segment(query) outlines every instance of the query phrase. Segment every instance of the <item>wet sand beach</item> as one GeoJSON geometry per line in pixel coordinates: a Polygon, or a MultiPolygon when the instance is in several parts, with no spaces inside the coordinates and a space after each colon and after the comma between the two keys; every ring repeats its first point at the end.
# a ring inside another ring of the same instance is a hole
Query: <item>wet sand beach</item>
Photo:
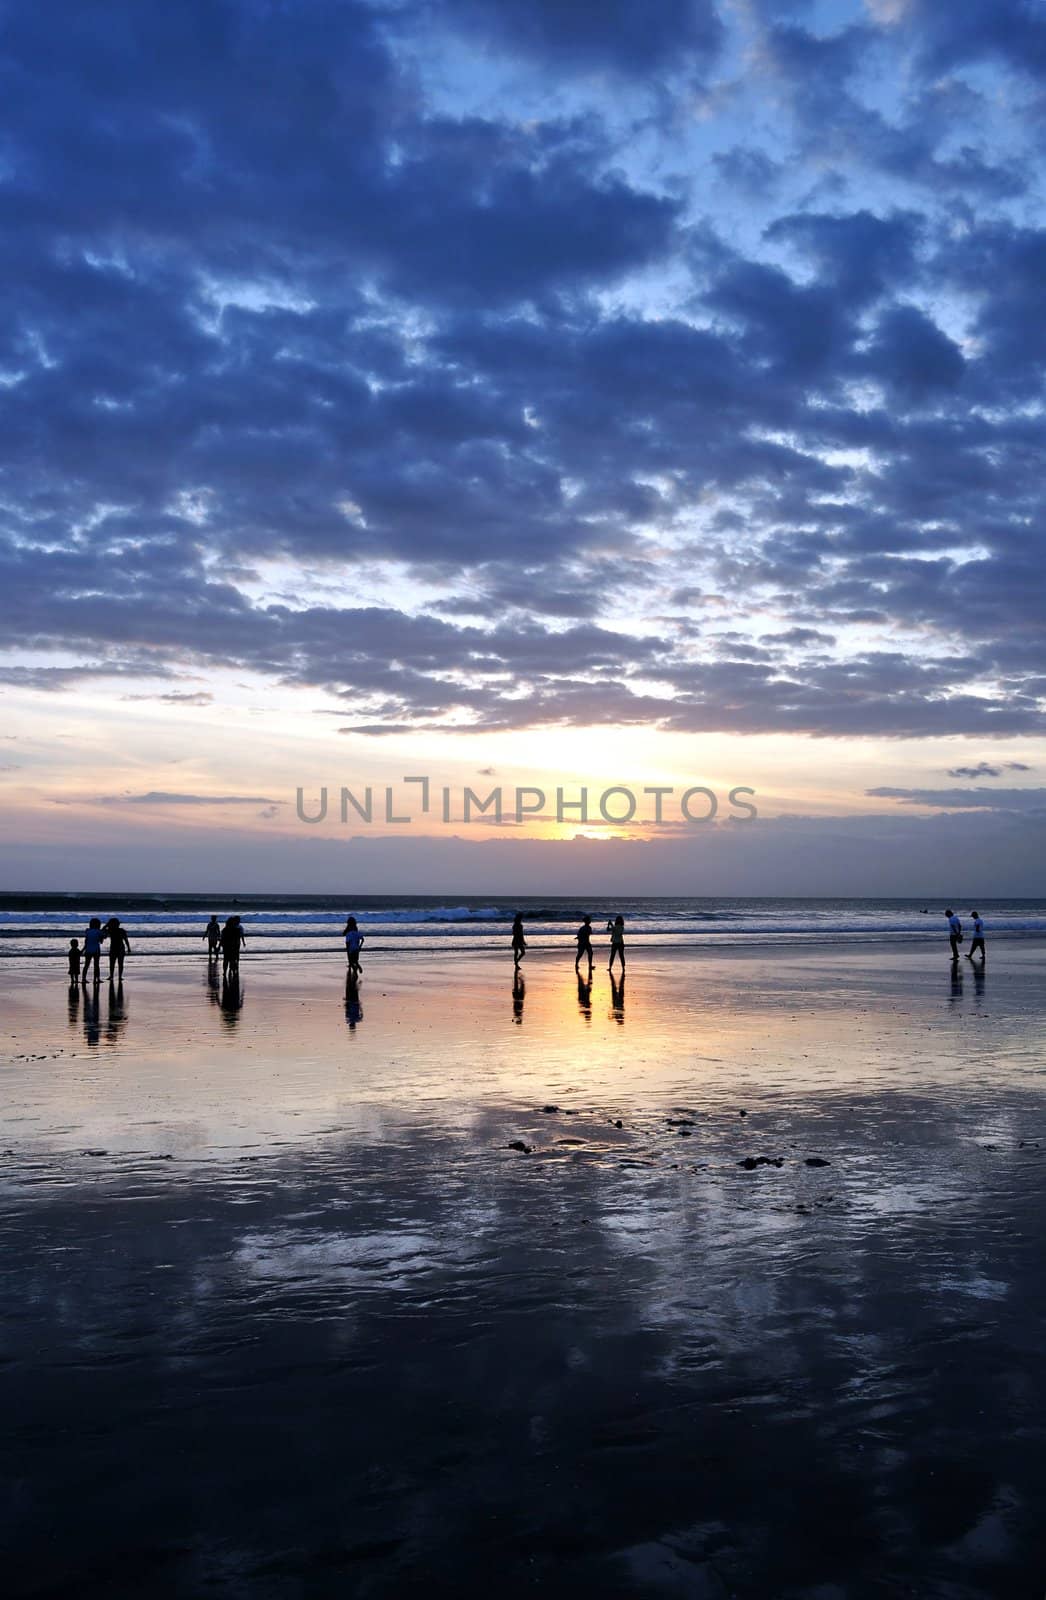
{"type": "Polygon", "coordinates": [[[591,993],[579,988],[570,958],[527,955],[520,988],[509,956],[367,957],[359,991],[347,991],[340,962],[243,958],[238,994],[199,964],[129,959],[123,988],[69,992],[55,970],[10,962],[3,973],[0,1229],[5,1312],[1,1353],[7,1591],[20,1596],[364,1596],[498,1594],[807,1597],[1040,1595],[1046,1581],[1044,1402],[1046,1131],[1042,1038],[1046,947],[1035,941],[992,948],[987,973],[949,966],[946,949],[646,954],[615,988],[597,961],[591,993]]]}

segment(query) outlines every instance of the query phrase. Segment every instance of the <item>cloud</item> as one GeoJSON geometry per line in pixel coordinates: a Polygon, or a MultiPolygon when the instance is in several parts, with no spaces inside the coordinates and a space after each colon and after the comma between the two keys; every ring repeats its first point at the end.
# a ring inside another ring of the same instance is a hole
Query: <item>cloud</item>
{"type": "Polygon", "coordinates": [[[144,702],[151,701],[170,704],[200,707],[209,705],[213,703],[214,697],[210,692],[200,691],[198,692],[174,692],[156,695],[138,694],[121,696],[122,701],[137,702],[144,702]]]}
{"type": "Polygon", "coordinates": [[[1035,815],[1046,814],[1046,788],[1006,789],[991,789],[983,787],[936,790],[880,787],[866,790],[866,794],[872,797],[897,799],[903,804],[962,810],[988,810],[1008,812],[1027,812],[1035,815]]]}
{"type": "MultiPolygon", "coordinates": [[[[594,7],[443,0],[387,8],[327,0],[262,9],[234,0],[150,9],[115,0],[101,29],[66,1],[10,12],[0,82],[7,110],[0,365],[4,479],[0,540],[0,683],[54,691],[131,675],[173,680],[226,668],[335,695],[361,737],[427,728],[498,729],[593,724],[862,737],[1038,735],[1045,730],[1040,418],[1046,237],[1032,196],[1015,213],[1022,151],[1039,137],[1030,102],[1003,95],[1004,73],[1034,74],[1038,34],[1028,11],[1003,8],[1025,52],[1021,62],[984,6],[964,13],[952,43],[920,2],[814,33],[809,8],[761,0],[740,13],[689,0],[594,7]],[[748,78],[714,99],[706,80],[750,43],[748,78]],[[81,665],[24,665],[26,652],[81,656],[81,665]]],[[[208,692],[173,688],[159,703],[204,705],[208,692]]]]}
{"type": "Polygon", "coordinates": [[[661,0],[655,8],[640,0],[605,0],[597,7],[558,0],[501,0],[494,6],[482,0],[432,0],[435,13],[466,34],[517,55],[522,53],[544,66],[582,73],[609,72],[625,77],[643,77],[655,71],[678,70],[683,63],[710,64],[720,50],[725,30],[713,0],[661,0]]]}
{"type": "Polygon", "coordinates": [[[100,797],[97,804],[108,804],[159,806],[228,806],[259,805],[267,807],[277,807],[283,803],[259,796],[223,795],[201,795],[174,792],[150,791],[145,793],[113,795],[100,797]]]}
{"type": "Polygon", "coordinates": [[[948,776],[955,778],[976,779],[982,777],[1000,777],[1004,771],[1016,771],[1027,772],[1033,770],[1031,766],[1025,763],[1014,761],[1009,761],[996,765],[981,760],[976,766],[959,767],[948,769],[948,776]]]}

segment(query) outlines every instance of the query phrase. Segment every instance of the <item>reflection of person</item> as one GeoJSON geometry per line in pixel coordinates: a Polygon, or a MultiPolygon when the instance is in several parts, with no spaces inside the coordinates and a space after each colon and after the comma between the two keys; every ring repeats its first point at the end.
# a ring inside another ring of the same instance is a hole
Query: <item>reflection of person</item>
{"type": "Polygon", "coordinates": [[[523,1020],[523,1011],[525,995],[525,979],[517,969],[514,976],[512,992],[513,1002],[513,1018],[516,1025],[521,1025],[523,1020]]]}
{"type": "Polygon", "coordinates": [[[348,915],[344,932],[344,937],[348,966],[351,972],[359,974],[360,966],[360,951],[365,937],[360,933],[355,917],[348,915]]]}
{"type": "Polygon", "coordinates": [[[345,992],[345,1015],[350,1031],[354,1031],[356,1026],[364,1018],[359,998],[359,990],[355,975],[351,967],[347,972],[345,992]]]}
{"type": "Polygon", "coordinates": [[[80,974],[81,953],[78,940],[74,938],[70,942],[68,954],[68,970],[70,982],[75,985],[78,981],[80,974]]]}
{"type": "Polygon", "coordinates": [[[578,971],[577,978],[577,989],[579,1009],[587,1022],[591,1023],[592,1018],[591,997],[591,957],[590,959],[589,976],[586,981],[578,971]]]}
{"type": "Polygon", "coordinates": [[[243,992],[240,985],[238,966],[230,968],[227,977],[223,976],[220,1000],[220,1007],[223,1022],[230,1028],[235,1027],[238,1021],[238,1014],[243,1004],[243,992]]]}
{"type": "Polygon", "coordinates": [[[526,952],[526,943],[521,912],[517,912],[512,927],[512,945],[514,964],[518,967],[526,952]]]}
{"type": "MultiPolygon", "coordinates": [[[[84,994],[84,1015],[83,1020],[85,1041],[89,1047],[97,1046],[100,1038],[100,1030],[99,1011],[100,1001],[97,979],[90,994],[84,994]]],[[[83,985],[86,989],[86,978],[83,985]]]]}
{"type": "Polygon", "coordinates": [[[85,986],[88,981],[88,974],[93,962],[95,983],[100,982],[100,960],[102,933],[100,919],[95,917],[90,919],[89,925],[86,931],[84,941],[84,964],[82,980],[85,986]]]}
{"type": "Polygon", "coordinates": [[[957,962],[962,938],[962,927],[960,919],[951,908],[946,908],[945,913],[948,920],[950,946],[953,962],[957,962]]]}
{"type": "Polygon", "coordinates": [[[593,964],[592,939],[592,917],[586,914],[575,936],[577,944],[577,952],[575,964],[575,970],[579,968],[582,958],[586,958],[590,970],[593,964]]]}
{"type": "Polygon", "coordinates": [[[209,921],[201,938],[207,941],[208,951],[208,960],[216,960],[221,944],[221,937],[222,931],[217,915],[212,913],[209,921]]]}
{"type": "Polygon", "coordinates": [[[126,1020],[126,1014],[124,1006],[124,991],[122,981],[111,983],[108,990],[108,1008],[106,1032],[106,1042],[113,1045],[117,1040],[126,1020]]]}
{"type": "Polygon", "coordinates": [[[619,956],[623,974],[625,965],[624,932],[624,917],[619,913],[614,919],[607,922],[607,929],[611,934],[611,948],[609,964],[609,970],[613,970],[615,956],[619,956]]]}
{"type": "Polygon", "coordinates": [[[109,942],[109,972],[110,982],[114,981],[114,972],[118,972],[119,978],[122,983],[125,955],[131,951],[130,941],[118,918],[112,917],[108,922],[102,937],[109,942]]]}
{"type": "Polygon", "coordinates": [[[625,980],[624,969],[616,979],[611,974],[611,1014],[616,1022],[621,1026],[624,1022],[624,1003],[625,993],[624,988],[625,980]]]}
{"type": "Polygon", "coordinates": [[[973,960],[975,951],[980,950],[982,962],[986,961],[986,953],[984,937],[984,924],[977,911],[972,911],[971,915],[973,919],[973,936],[971,942],[970,949],[967,953],[967,959],[973,960]]]}

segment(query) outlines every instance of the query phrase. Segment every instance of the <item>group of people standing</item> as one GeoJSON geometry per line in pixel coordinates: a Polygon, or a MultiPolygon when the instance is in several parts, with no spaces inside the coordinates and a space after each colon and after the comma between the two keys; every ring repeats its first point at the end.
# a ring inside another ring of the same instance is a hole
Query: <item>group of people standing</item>
{"type": "Polygon", "coordinates": [[[223,977],[231,978],[238,976],[240,952],[247,942],[239,914],[227,918],[224,924],[220,924],[217,916],[213,912],[202,936],[208,943],[208,960],[215,963],[221,954],[223,977]]]}
{"type": "MultiPolygon", "coordinates": [[[[580,970],[581,962],[586,960],[590,974],[592,969],[594,957],[592,944],[593,932],[591,915],[585,915],[575,935],[577,947],[575,970],[580,970]]],[[[615,959],[619,958],[622,974],[625,968],[624,917],[619,914],[613,918],[607,920],[606,929],[611,935],[609,970],[613,972],[615,959]]],[[[522,914],[517,912],[512,925],[512,947],[514,966],[518,968],[527,948],[522,914]]]]}
{"type": "Polygon", "coordinates": [[[93,982],[100,983],[100,965],[103,943],[108,941],[109,971],[110,982],[122,982],[125,958],[131,951],[130,941],[118,918],[110,917],[104,927],[98,917],[90,918],[82,947],[75,937],[70,942],[68,956],[68,968],[70,983],[75,984],[81,980],[81,961],[82,965],[82,984],[87,987],[89,973],[93,970],[93,982]]]}

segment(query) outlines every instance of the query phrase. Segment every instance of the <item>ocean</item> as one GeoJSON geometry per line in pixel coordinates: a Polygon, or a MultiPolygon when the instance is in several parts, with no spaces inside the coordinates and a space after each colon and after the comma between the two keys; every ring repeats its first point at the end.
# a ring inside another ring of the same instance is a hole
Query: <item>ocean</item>
{"type": "MultiPolygon", "coordinates": [[[[606,943],[605,921],[618,913],[624,915],[628,947],[712,949],[818,943],[945,943],[943,903],[928,899],[663,898],[578,899],[543,896],[519,899],[496,896],[319,896],[243,895],[233,898],[159,894],[37,895],[0,894],[0,959],[63,958],[71,937],[81,937],[90,916],[118,916],[128,931],[135,955],[172,960],[198,958],[204,950],[203,932],[208,915],[240,914],[247,937],[246,960],[260,955],[343,955],[341,933],[347,912],[356,915],[371,955],[379,951],[447,954],[509,950],[512,916],[522,912],[530,950],[574,950],[573,933],[583,913],[592,913],[596,950],[606,943]]],[[[1046,936],[1046,898],[951,902],[967,925],[971,908],[981,911],[989,940],[1046,936]]]]}

